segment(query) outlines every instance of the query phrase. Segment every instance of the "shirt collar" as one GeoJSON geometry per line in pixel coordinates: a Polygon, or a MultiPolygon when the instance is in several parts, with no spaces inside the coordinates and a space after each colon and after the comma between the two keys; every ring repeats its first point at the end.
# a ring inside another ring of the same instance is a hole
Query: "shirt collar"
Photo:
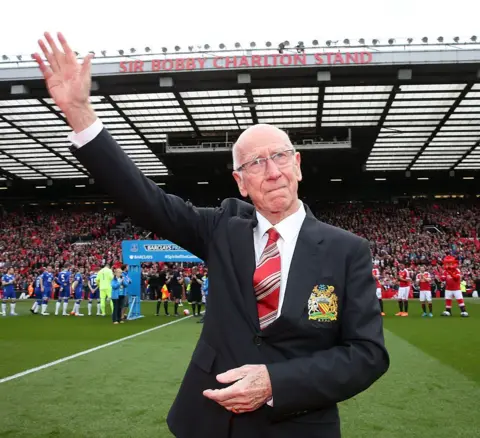
{"type": "MultiPolygon", "coordinates": [[[[274,227],[285,242],[290,242],[298,235],[306,215],[305,207],[301,201],[299,201],[299,207],[297,211],[284,219],[276,225],[274,227]]],[[[256,210],[256,214],[258,223],[254,230],[254,234],[257,239],[261,239],[269,229],[274,226],[260,213],[256,210]]]]}

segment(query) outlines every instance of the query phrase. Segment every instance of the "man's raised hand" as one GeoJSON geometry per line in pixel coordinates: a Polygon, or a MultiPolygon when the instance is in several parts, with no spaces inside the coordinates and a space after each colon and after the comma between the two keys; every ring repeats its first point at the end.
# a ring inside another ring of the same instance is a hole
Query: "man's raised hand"
{"type": "Polygon", "coordinates": [[[90,72],[92,55],[87,55],[81,65],[78,61],[75,54],[70,47],[62,34],[58,32],[58,39],[62,47],[63,51],[59,49],[53,38],[48,32],[44,34],[48,47],[42,39],[38,41],[40,47],[49,63],[47,66],[38,53],[32,55],[37,63],[45,79],[47,88],[50,95],[58,107],[62,110],[71,126],[75,132],[79,132],[91,125],[96,119],[94,112],[89,103],[89,99],[91,83],[91,76],[90,72]]]}

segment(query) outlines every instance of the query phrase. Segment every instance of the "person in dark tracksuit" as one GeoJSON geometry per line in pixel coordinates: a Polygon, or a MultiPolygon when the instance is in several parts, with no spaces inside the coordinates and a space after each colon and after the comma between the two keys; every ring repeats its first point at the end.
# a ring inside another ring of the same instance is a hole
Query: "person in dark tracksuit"
{"type": "Polygon", "coordinates": [[[115,271],[115,275],[112,281],[112,299],[114,307],[112,315],[112,319],[114,324],[123,323],[122,316],[123,301],[125,294],[125,288],[128,287],[128,282],[123,276],[122,269],[118,268],[115,271]]]}

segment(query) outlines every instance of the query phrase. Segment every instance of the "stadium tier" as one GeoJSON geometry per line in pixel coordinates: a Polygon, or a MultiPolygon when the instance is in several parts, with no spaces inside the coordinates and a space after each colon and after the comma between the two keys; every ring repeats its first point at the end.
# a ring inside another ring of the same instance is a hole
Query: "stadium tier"
{"type": "MultiPolygon", "coordinates": [[[[441,274],[443,257],[451,253],[458,258],[467,289],[470,293],[478,287],[475,282],[480,280],[480,205],[479,201],[447,200],[435,202],[420,201],[398,204],[367,204],[355,203],[323,205],[311,201],[312,208],[319,219],[364,237],[371,242],[373,264],[380,269],[384,289],[393,293],[398,285],[397,274],[401,263],[416,274],[420,266],[425,266],[432,275],[439,292],[442,288],[441,274]]],[[[14,267],[17,294],[27,290],[39,271],[50,264],[57,274],[67,262],[76,269],[83,268],[87,274],[107,262],[111,265],[121,264],[121,241],[146,238],[149,232],[138,228],[116,211],[85,210],[50,208],[49,210],[32,209],[28,212],[14,211],[3,214],[0,239],[0,271],[5,274],[8,268],[14,267]]],[[[160,267],[158,263],[143,263],[144,286],[150,275],[160,267]]],[[[142,289],[143,296],[154,298],[155,294],[142,289]]],[[[193,264],[168,263],[168,265],[189,266],[193,264]]]]}
{"type": "MultiPolygon", "coordinates": [[[[480,50],[476,42],[460,48],[448,44],[351,46],[336,46],[331,42],[327,47],[256,48],[214,51],[208,47],[199,52],[147,53],[96,54],[93,64],[92,105],[116,140],[148,177],[185,197],[211,191],[207,185],[215,185],[215,197],[208,202],[236,193],[231,174],[231,146],[242,130],[255,123],[271,123],[286,130],[302,154],[304,179],[302,194],[323,198],[350,199],[388,199],[394,196],[455,193],[479,194],[475,180],[480,169],[480,50]]],[[[12,60],[7,57],[0,62],[0,190],[0,198],[4,201],[63,198],[105,199],[84,167],[70,154],[69,128],[62,113],[49,97],[37,68],[30,60],[12,60]]]]}

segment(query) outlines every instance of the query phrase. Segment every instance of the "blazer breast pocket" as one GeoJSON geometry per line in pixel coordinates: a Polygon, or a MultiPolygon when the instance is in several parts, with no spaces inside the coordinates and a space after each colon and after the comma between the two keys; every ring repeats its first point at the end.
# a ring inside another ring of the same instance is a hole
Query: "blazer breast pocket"
{"type": "Polygon", "coordinates": [[[337,326],[339,319],[339,293],[337,283],[332,277],[322,277],[313,285],[306,302],[303,317],[305,325],[314,329],[331,329],[337,326]]]}

